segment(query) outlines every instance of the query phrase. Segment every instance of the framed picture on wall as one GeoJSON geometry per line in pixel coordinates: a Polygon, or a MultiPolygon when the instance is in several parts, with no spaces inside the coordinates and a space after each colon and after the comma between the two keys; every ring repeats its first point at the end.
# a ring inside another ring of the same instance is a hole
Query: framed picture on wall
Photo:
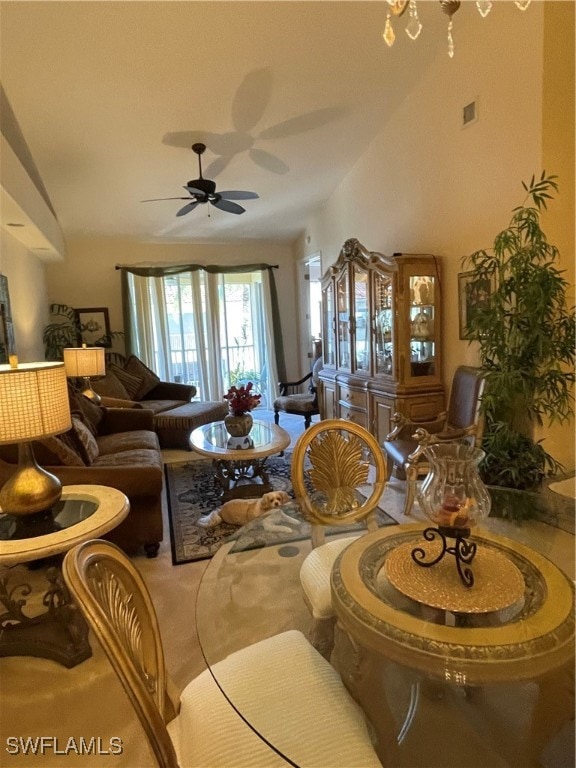
{"type": "Polygon", "coordinates": [[[9,362],[9,357],[16,354],[14,329],[12,320],[8,287],[8,281],[6,276],[0,274],[0,364],[4,364],[9,362]]]}
{"type": "Polygon", "coordinates": [[[108,312],[108,308],[80,308],[75,310],[77,325],[79,330],[78,335],[78,345],[110,347],[111,345],[109,316],[108,312]]]}
{"type": "Polygon", "coordinates": [[[468,330],[470,322],[478,310],[487,307],[489,299],[493,291],[493,285],[490,279],[474,279],[472,271],[458,274],[459,323],[459,338],[469,340],[475,338],[474,334],[468,330]]]}

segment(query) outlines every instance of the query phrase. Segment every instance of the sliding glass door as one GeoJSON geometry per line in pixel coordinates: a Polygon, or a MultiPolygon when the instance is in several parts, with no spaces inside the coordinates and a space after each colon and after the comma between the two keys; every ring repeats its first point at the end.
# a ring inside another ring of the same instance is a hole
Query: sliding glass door
{"type": "Polygon", "coordinates": [[[198,270],[157,277],[145,277],[129,274],[128,279],[132,311],[131,323],[133,330],[132,349],[165,380],[195,384],[202,399],[220,399],[229,386],[253,382],[256,390],[263,395],[262,405],[270,404],[274,396],[273,385],[276,379],[269,376],[273,354],[273,338],[269,297],[266,299],[267,271],[213,274],[198,270]]]}

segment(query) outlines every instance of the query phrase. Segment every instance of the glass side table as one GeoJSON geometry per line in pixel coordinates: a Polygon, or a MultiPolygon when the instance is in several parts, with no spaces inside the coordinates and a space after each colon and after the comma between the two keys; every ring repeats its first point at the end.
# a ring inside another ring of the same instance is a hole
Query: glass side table
{"type": "Polygon", "coordinates": [[[60,502],[45,515],[23,519],[0,513],[0,634],[0,657],[22,655],[52,659],[70,668],[92,655],[88,640],[88,629],[80,613],[74,604],[62,579],[59,560],[55,559],[38,578],[44,575],[49,585],[41,596],[30,582],[35,573],[22,569],[22,564],[54,557],[58,558],[78,543],[101,536],[116,527],[128,514],[129,504],[127,497],[118,490],[104,486],[90,485],[64,486],[60,502]],[[46,610],[38,614],[36,604],[43,606],[46,610]]]}

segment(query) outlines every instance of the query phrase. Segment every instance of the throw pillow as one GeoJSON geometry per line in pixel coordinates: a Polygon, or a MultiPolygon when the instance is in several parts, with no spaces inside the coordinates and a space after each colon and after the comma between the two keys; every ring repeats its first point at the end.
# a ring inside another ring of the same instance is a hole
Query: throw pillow
{"type": "Polygon", "coordinates": [[[71,412],[80,413],[82,419],[94,436],[97,434],[99,425],[105,414],[105,409],[92,401],[73,388],[69,386],[69,394],[70,408],[71,412]]]}
{"type": "Polygon", "coordinates": [[[99,449],[95,437],[83,421],[78,418],[73,416],[72,419],[73,427],[83,445],[88,457],[88,463],[92,464],[99,454],[99,449]]]}
{"type": "Polygon", "coordinates": [[[124,387],[129,396],[129,399],[136,399],[137,394],[144,383],[143,377],[137,376],[114,364],[111,364],[107,370],[114,375],[121,383],[124,387]]]}
{"type": "Polygon", "coordinates": [[[133,375],[141,378],[143,382],[134,399],[140,400],[160,383],[160,378],[140,360],[136,356],[131,355],[124,366],[124,370],[133,375]]]}
{"type": "Polygon", "coordinates": [[[132,399],[123,384],[115,374],[109,371],[104,377],[91,381],[94,391],[103,396],[124,399],[128,400],[132,399]]]}
{"type": "Polygon", "coordinates": [[[73,428],[66,433],[56,436],[50,436],[39,441],[41,445],[49,450],[58,458],[62,465],[69,466],[84,466],[86,465],[79,451],[74,448],[75,440],[75,434],[73,428]],[[68,434],[73,432],[74,435],[68,434]]]}

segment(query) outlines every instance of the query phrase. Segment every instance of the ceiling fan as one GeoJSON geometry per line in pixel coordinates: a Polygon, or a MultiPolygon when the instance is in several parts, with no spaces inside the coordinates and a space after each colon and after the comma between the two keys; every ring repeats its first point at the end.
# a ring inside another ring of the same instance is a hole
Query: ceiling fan
{"type": "Polygon", "coordinates": [[[206,145],[202,143],[196,143],[192,145],[192,150],[198,155],[199,171],[199,179],[189,180],[184,187],[189,193],[190,197],[182,197],[160,198],[141,201],[148,202],[163,200],[182,200],[189,201],[175,215],[179,217],[189,213],[200,204],[210,203],[218,209],[239,215],[246,211],[243,207],[232,201],[239,200],[257,199],[259,195],[253,192],[236,190],[225,191],[216,193],[216,182],[203,178],[202,171],[201,156],[206,149],[206,145]]]}

